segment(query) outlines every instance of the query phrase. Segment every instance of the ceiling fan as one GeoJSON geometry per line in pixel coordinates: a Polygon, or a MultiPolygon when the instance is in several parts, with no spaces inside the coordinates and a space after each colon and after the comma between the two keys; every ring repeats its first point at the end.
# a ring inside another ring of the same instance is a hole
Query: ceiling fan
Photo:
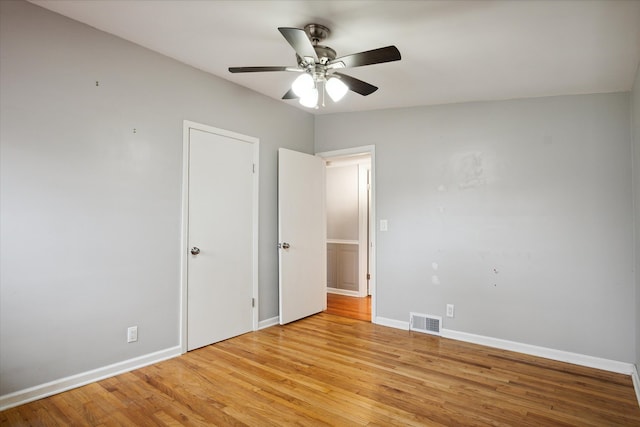
{"type": "Polygon", "coordinates": [[[277,28],[296,52],[297,66],[268,66],[230,67],[229,72],[234,73],[242,73],[284,71],[302,73],[293,83],[291,89],[281,98],[286,100],[291,99],[298,99],[302,105],[312,108],[318,108],[319,95],[322,94],[322,104],[324,107],[324,95],[326,91],[335,103],[343,98],[347,91],[350,90],[364,96],[369,95],[377,90],[376,86],[337,71],[339,69],[363,66],[400,60],[401,56],[399,50],[394,46],[389,46],[344,56],[336,58],[336,52],[332,48],[318,44],[331,34],[328,28],[319,24],[307,24],[303,29],[284,27],[277,28]]]}

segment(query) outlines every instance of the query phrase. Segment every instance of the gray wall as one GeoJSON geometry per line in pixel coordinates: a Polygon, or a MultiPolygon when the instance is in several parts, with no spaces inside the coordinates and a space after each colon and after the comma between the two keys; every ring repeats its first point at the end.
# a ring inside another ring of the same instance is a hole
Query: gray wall
{"type": "Polygon", "coordinates": [[[278,315],[276,186],[277,146],[313,153],[313,116],[79,23],[22,1],[1,1],[0,6],[1,233],[0,298],[0,395],[179,345],[179,280],[183,119],[187,119],[260,138],[260,320],[278,315]],[[126,344],[126,326],[139,326],[139,342],[126,344]]]}
{"type": "Polygon", "coordinates": [[[631,96],[632,120],[632,130],[634,154],[634,199],[635,239],[635,275],[636,297],[636,356],[635,361],[637,369],[640,369],[640,68],[636,73],[636,78],[631,96]]]}
{"type": "Polygon", "coordinates": [[[629,94],[622,93],[463,104],[317,116],[315,127],[315,152],[376,144],[376,218],[389,220],[389,232],[377,232],[377,316],[407,322],[411,311],[444,316],[446,303],[455,304],[456,317],[443,319],[444,328],[626,362],[636,360],[632,196],[629,94]],[[440,284],[432,283],[436,275],[440,284]]]}

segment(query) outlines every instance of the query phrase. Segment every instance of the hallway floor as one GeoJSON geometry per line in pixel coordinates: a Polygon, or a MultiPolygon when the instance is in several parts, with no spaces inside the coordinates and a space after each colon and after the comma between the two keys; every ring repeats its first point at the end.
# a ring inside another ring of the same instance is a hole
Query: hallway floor
{"type": "Polygon", "coordinates": [[[371,296],[361,298],[341,295],[337,294],[327,293],[327,308],[326,313],[359,320],[371,321],[371,296]]]}

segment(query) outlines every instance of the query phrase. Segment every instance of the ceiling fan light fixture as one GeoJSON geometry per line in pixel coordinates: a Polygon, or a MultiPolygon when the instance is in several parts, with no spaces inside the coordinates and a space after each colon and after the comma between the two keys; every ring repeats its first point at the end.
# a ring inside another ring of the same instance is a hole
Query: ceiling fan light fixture
{"type": "Polygon", "coordinates": [[[299,99],[300,104],[309,108],[319,108],[318,102],[321,95],[321,106],[325,108],[325,100],[327,93],[334,102],[339,102],[345,95],[347,91],[353,91],[365,97],[373,93],[379,88],[347,74],[335,71],[343,68],[358,67],[401,60],[401,55],[398,49],[392,45],[348,55],[337,57],[335,50],[328,46],[319,44],[330,34],[329,29],[319,24],[312,24],[305,25],[304,29],[278,26],[278,30],[295,52],[297,66],[265,66],[229,67],[229,72],[236,73],[275,72],[284,71],[301,73],[293,82],[290,89],[283,95],[282,100],[299,99]]]}
{"type": "Polygon", "coordinates": [[[317,96],[317,91],[315,87],[315,83],[313,78],[309,73],[304,73],[297,77],[294,81],[291,88],[296,95],[302,99],[308,96],[315,90],[316,92],[316,98],[317,96]]]}
{"type": "Polygon", "coordinates": [[[318,91],[315,87],[313,89],[306,94],[306,95],[299,98],[299,103],[304,106],[309,108],[313,108],[317,107],[318,99],[318,91]]]}
{"type": "Polygon", "coordinates": [[[349,89],[347,85],[338,78],[332,76],[327,82],[325,86],[326,91],[334,102],[338,102],[345,96],[349,89]]]}

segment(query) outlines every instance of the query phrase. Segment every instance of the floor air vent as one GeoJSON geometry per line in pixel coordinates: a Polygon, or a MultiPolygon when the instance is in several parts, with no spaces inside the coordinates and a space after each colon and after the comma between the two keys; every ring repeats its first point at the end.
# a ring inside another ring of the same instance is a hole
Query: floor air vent
{"type": "Polygon", "coordinates": [[[440,329],[441,329],[442,318],[438,316],[429,315],[411,312],[410,315],[410,330],[420,332],[432,334],[437,335],[441,335],[440,329]]]}

